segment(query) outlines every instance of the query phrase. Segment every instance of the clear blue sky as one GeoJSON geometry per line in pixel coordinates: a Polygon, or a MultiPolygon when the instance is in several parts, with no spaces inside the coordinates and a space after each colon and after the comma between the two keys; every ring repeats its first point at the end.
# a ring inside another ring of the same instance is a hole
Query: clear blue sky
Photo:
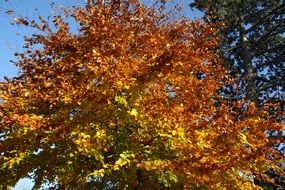
{"type": "MultiPolygon", "coordinates": [[[[4,0],[0,0],[0,58],[0,81],[3,81],[3,77],[6,76],[10,78],[16,76],[18,72],[17,68],[9,61],[11,60],[15,60],[14,53],[22,50],[23,42],[22,38],[24,35],[28,35],[32,34],[32,30],[26,27],[22,26],[12,26],[11,23],[13,16],[8,16],[4,13],[8,10],[14,10],[15,15],[19,15],[33,19],[40,15],[46,17],[51,14],[52,14],[52,10],[50,6],[50,2],[54,2],[56,6],[64,5],[62,6],[80,5],[84,5],[84,0],[8,0],[6,3],[4,0]],[[37,11],[34,10],[37,9],[37,11]]],[[[203,15],[197,11],[191,11],[188,5],[191,0],[180,0],[183,4],[183,11],[188,17],[193,19],[197,17],[201,17],[203,15]]],[[[13,190],[30,190],[33,184],[31,180],[27,179],[22,179],[16,186],[13,190]]],[[[146,0],[149,2],[152,0],[146,0]]]]}
{"type": "Polygon", "coordinates": [[[5,13],[6,10],[14,10],[15,15],[20,15],[26,17],[33,18],[37,18],[38,14],[45,17],[51,14],[52,10],[50,6],[50,2],[54,2],[57,6],[61,5],[68,6],[78,4],[83,4],[85,0],[52,0],[54,1],[48,0],[8,0],[6,3],[4,0],[0,0],[0,28],[1,26],[0,35],[0,81],[2,81],[4,76],[12,77],[17,74],[17,68],[12,64],[11,64],[9,60],[15,60],[14,54],[16,51],[20,51],[23,44],[22,36],[31,34],[32,30],[26,27],[22,26],[12,26],[11,23],[13,16],[7,16],[5,13]],[[39,11],[35,11],[36,8],[39,11]]]}

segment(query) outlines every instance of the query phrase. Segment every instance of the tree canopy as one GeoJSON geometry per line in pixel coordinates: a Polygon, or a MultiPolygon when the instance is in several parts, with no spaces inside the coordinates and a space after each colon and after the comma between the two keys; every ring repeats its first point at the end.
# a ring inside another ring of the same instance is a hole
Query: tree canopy
{"type": "Polygon", "coordinates": [[[230,69],[235,76],[239,76],[238,84],[240,93],[257,104],[260,105],[268,101],[281,103],[280,108],[284,110],[285,92],[284,82],[285,58],[284,56],[285,48],[284,34],[285,30],[284,24],[285,18],[285,4],[283,0],[231,0],[227,1],[223,0],[216,0],[212,1],[206,0],[196,0],[190,5],[197,8],[205,13],[205,18],[210,22],[221,22],[225,25],[219,28],[224,38],[221,44],[221,50],[224,57],[230,61],[230,69]]]}
{"type": "Polygon", "coordinates": [[[14,186],[18,180],[24,177],[32,177],[35,181],[35,190],[44,184],[48,184],[55,189],[219,189],[257,189],[252,179],[270,168],[279,174],[284,175],[277,164],[284,157],[271,146],[280,139],[268,139],[266,131],[279,130],[283,125],[272,118],[266,110],[256,109],[254,103],[229,102],[218,93],[220,88],[234,80],[228,75],[223,62],[216,53],[218,42],[215,26],[199,21],[192,21],[175,15],[175,11],[167,11],[164,2],[148,6],[137,0],[119,1],[110,1],[89,3],[85,8],[77,7],[71,10],[63,9],[63,14],[53,17],[54,27],[45,19],[39,17],[39,22],[17,19],[19,23],[38,29],[40,31],[25,39],[25,52],[17,53],[18,59],[15,63],[20,69],[19,76],[0,83],[0,185],[14,186]],[[72,33],[66,18],[73,18],[79,26],[78,33],[72,33]],[[239,109],[243,109],[243,117],[239,118],[239,109]]]}

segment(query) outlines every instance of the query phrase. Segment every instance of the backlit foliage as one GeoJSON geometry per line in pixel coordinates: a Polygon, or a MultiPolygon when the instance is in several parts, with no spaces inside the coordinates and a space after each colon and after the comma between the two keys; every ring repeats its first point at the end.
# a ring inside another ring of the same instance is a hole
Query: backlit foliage
{"type": "Polygon", "coordinates": [[[242,120],[237,117],[234,107],[239,108],[245,104],[238,102],[232,105],[220,99],[216,92],[225,84],[230,82],[223,68],[222,61],[213,53],[218,43],[214,28],[199,21],[190,21],[184,18],[174,19],[173,12],[166,12],[163,6],[148,7],[136,0],[128,1],[112,1],[64,11],[63,15],[54,17],[55,30],[43,18],[38,22],[22,20],[22,23],[38,29],[40,32],[26,39],[25,52],[19,54],[17,64],[20,69],[20,76],[1,83],[0,128],[0,184],[13,186],[19,179],[29,176],[34,177],[36,189],[47,182],[61,189],[101,189],[105,188],[118,189],[183,189],[258,189],[252,184],[253,176],[271,168],[278,171],[277,162],[282,157],[270,147],[279,139],[272,140],[266,138],[266,130],[280,129],[281,125],[271,119],[265,111],[259,111],[248,101],[242,120]],[[80,30],[75,34],[70,32],[66,17],[74,18],[80,30]]]}

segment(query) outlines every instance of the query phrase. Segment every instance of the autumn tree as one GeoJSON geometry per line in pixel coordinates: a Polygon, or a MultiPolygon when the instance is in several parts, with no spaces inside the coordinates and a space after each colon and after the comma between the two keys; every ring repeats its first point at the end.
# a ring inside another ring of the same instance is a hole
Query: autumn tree
{"type": "Polygon", "coordinates": [[[277,164],[283,157],[271,147],[278,139],[266,139],[266,131],[279,130],[282,126],[264,110],[257,110],[252,102],[248,102],[242,118],[237,117],[242,104],[237,101],[231,105],[219,95],[218,91],[224,84],[232,81],[225,70],[222,61],[215,52],[218,42],[216,31],[211,24],[179,18],[174,11],[167,11],[165,2],[155,4],[149,7],[137,0],[121,1],[90,2],[85,8],[77,7],[71,10],[64,9],[62,14],[53,17],[54,27],[41,17],[38,22],[21,19],[17,22],[40,30],[30,37],[25,37],[25,52],[17,53],[18,59],[15,63],[20,69],[20,75],[1,83],[0,128],[0,185],[14,186],[20,178],[31,177],[35,182],[35,189],[47,184],[56,189],[240,189],[257,189],[252,180],[253,176],[261,174],[269,168],[283,175],[277,164]],[[72,18],[79,26],[78,32],[74,34],[65,18],[72,18]]]}

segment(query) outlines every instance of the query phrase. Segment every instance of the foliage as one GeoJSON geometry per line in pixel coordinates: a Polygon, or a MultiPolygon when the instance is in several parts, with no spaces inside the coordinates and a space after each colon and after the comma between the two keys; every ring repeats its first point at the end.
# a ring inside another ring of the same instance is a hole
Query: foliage
{"type": "Polygon", "coordinates": [[[242,119],[238,119],[236,111],[243,104],[236,102],[232,105],[220,99],[216,91],[231,80],[224,69],[222,62],[214,51],[218,43],[213,26],[199,21],[190,21],[184,18],[174,19],[173,12],[166,12],[163,5],[148,7],[135,0],[88,4],[86,8],[63,9],[65,14],[53,17],[54,31],[46,20],[40,18],[40,22],[23,20],[23,24],[36,28],[40,31],[26,39],[25,52],[17,54],[19,58],[17,62],[21,72],[19,76],[1,83],[0,128],[0,184],[12,186],[20,179],[29,176],[35,180],[35,189],[46,183],[60,189],[180,189],[257,189],[251,178],[256,174],[260,174],[269,167],[283,175],[276,164],[282,157],[271,146],[279,139],[267,139],[265,131],[279,129],[283,126],[270,117],[266,111],[257,110],[250,101],[242,119]],[[78,34],[71,33],[65,18],[72,17],[79,25],[78,34]]]}
{"type": "MultiPolygon", "coordinates": [[[[285,29],[284,25],[285,13],[285,6],[284,1],[280,0],[271,1],[267,0],[232,0],[228,1],[222,0],[216,0],[212,1],[206,0],[196,0],[190,5],[199,9],[205,13],[205,20],[216,23],[223,23],[219,30],[223,37],[220,47],[220,51],[224,58],[228,60],[230,69],[232,75],[237,76],[235,85],[224,88],[223,93],[231,96],[232,100],[246,98],[252,100],[261,109],[262,105],[269,102],[278,104],[270,110],[271,117],[275,117],[284,122],[284,117],[275,113],[285,111],[284,103],[285,97],[284,79],[285,67],[284,63],[285,59],[284,54],[285,50],[284,41],[284,35],[285,29]]],[[[268,176],[276,178],[274,180],[278,184],[268,183],[263,181],[259,182],[255,179],[257,184],[261,185],[265,188],[269,186],[272,188],[277,185],[284,186],[281,175],[278,178],[276,174],[272,175],[273,171],[267,171],[268,176]]],[[[275,145],[276,149],[284,153],[284,139],[281,144],[275,145]]],[[[269,134],[269,138],[275,138],[276,135],[281,135],[281,132],[273,131],[269,134]]],[[[243,117],[241,109],[240,117],[243,117]]]]}
{"type": "Polygon", "coordinates": [[[285,5],[283,0],[221,0],[196,0],[190,5],[205,12],[206,19],[210,22],[222,22],[224,26],[220,27],[220,31],[224,37],[221,47],[223,56],[230,61],[230,67],[232,74],[239,77],[237,91],[239,91],[258,105],[268,101],[280,103],[280,108],[284,110],[285,92],[284,82],[285,59],[284,54],[285,50],[284,41],[284,35],[285,29],[284,25],[285,17],[285,5]]]}

